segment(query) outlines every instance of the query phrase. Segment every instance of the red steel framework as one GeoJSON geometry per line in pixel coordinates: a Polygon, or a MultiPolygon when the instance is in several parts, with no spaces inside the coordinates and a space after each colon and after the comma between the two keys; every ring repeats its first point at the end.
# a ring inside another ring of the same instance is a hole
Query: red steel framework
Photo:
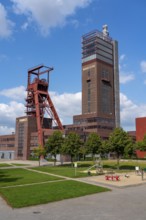
{"type": "Polygon", "coordinates": [[[28,70],[28,82],[27,89],[26,108],[27,108],[26,113],[29,116],[36,117],[38,133],[38,144],[42,146],[44,145],[43,134],[46,129],[45,127],[44,129],[44,117],[46,118],[47,114],[48,115],[51,122],[49,129],[52,129],[52,120],[54,123],[58,128],[58,129],[63,130],[63,127],[55,108],[51,99],[48,91],[49,85],[49,74],[53,69],[54,68],[43,66],[45,65],[40,65],[35,67],[28,70]],[[43,74],[46,74],[45,78],[41,78],[43,74]]]}

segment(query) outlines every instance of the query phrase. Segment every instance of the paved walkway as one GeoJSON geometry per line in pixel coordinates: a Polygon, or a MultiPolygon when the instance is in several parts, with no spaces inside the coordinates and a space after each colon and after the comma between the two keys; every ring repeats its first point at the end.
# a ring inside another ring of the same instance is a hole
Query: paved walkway
{"type": "Polygon", "coordinates": [[[58,202],[51,203],[44,205],[34,206],[26,208],[17,209],[13,209],[6,205],[5,201],[0,198],[0,219],[3,220],[36,220],[90,220],[88,219],[95,220],[146,220],[146,185],[140,185],[142,186],[124,188],[122,189],[116,189],[116,188],[109,192],[101,193],[96,194],[73,199],[70,199],[58,202]]]}
{"type": "MultiPolygon", "coordinates": [[[[6,163],[12,165],[14,168],[14,164],[21,164],[25,166],[38,166],[39,165],[39,162],[38,161],[24,160],[10,160],[0,159],[0,164],[6,163]]],[[[47,165],[45,164],[49,165],[53,165],[55,163],[51,162],[44,162],[43,159],[40,163],[42,165],[47,165]]]]}

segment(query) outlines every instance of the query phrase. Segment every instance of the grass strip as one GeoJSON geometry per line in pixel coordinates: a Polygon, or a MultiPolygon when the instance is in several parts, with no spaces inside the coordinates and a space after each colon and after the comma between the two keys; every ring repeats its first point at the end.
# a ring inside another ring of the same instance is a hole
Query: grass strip
{"type": "MultiPolygon", "coordinates": [[[[138,166],[142,168],[146,168],[146,161],[142,160],[143,161],[137,160],[122,160],[121,158],[119,166],[120,171],[121,170],[135,170],[135,167],[138,166]]],[[[103,166],[104,169],[117,169],[117,161],[116,159],[114,160],[102,160],[100,161],[102,166],[103,166]]],[[[89,167],[93,165],[94,163],[95,165],[95,160],[94,162],[92,161],[79,161],[78,164],[79,167],[89,167]]]]}
{"type": "Polygon", "coordinates": [[[10,163],[14,166],[21,166],[19,167],[23,166],[21,167],[25,166],[29,166],[29,164],[24,164],[14,163],[10,163]]]}
{"type": "Polygon", "coordinates": [[[30,186],[24,186],[20,188],[21,187],[2,189],[1,187],[0,192],[1,196],[6,200],[8,204],[14,208],[18,208],[30,206],[35,205],[43,204],[56,201],[83,196],[96,193],[109,191],[109,189],[97,186],[84,183],[70,180],[66,180],[66,181],[50,183],[43,184],[30,186]]]}
{"type": "Polygon", "coordinates": [[[61,179],[61,178],[48,175],[34,172],[32,171],[26,170],[22,168],[17,168],[15,169],[0,169],[0,187],[15,185],[25,184],[32,183],[41,182],[57,180],[61,179]]]}
{"type": "Polygon", "coordinates": [[[85,168],[76,168],[76,171],[75,168],[71,167],[57,166],[53,167],[45,166],[43,167],[37,167],[32,169],[37,170],[45,172],[54,174],[67,177],[74,178],[86,177],[88,176],[87,173],[82,172],[85,171],[85,168]]]}
{"type": "Polygon", "coordinates": [[[13,165],[5,163],[0,163],[0,167],[11,167],[13,165]]]}

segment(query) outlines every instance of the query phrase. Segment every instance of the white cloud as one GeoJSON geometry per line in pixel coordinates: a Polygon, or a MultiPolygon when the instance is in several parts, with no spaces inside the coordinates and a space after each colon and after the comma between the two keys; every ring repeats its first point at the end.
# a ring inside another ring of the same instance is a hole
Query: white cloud
{"type": "Polygon", "coordinates": [[[72,25],[76,28],[80,27],[79,26],[79,21],[75,19],[71,21],[72,25]]]}
{"type": "MultiPolygon", "coordinates": [[[[59,94],[55,92],[50,92],[50,95],[56,110],[63,124],[72,124],[72,116],[76,114],[80,114],[81,112],[81,92],[73,94],[66,93],[62,94],[59,94]]],[[[11,101],[9,104],[0,103],[0,134],[8,134],[15,130],[15,121],[17,117],[24,116],[25,114],[25,107],[23,103],[19,102],[15,101],[11,101]]],[[[2,95],[6,95],[10,98],[17,100],[21,100],[23,102],[25,93],[25,88],[22,86],[19,87],[1,91],[0,94],[2,95]]]]}
{"type": "Polygon", "coordinates": [[[9,37],[12,33],[12,28],[13,30],[14,23],[8,19],[7,14],[7,12],[3,5],[0,3],[0,38],[5,38],[9,37]]]}
{"type": "Polygon", "coordinates": [[[125,71],[126,65],[125,61],[124,63],[126,56],[125,54],[122,54],[119,59],[119,69],[120,75],[119,73],[120,82],[121,84],[125,84],[135,79],[135,77],[133,73],[126,70],[125,71]]]}
{"type": "MultiPolygon", "coordinates": [[[[81,92],[75,93],[69,93],[59,94],[56,92],[50,92],[50,95],[56,110],[63,124],[72,124],[73,115],[76,115],[81,114],[81,92]]],[[[135,130],[135,118],[137,117],[141,117],[146,116],[146,105],[144,104],[136,104],[125,95],[125,94],[121,93],[120,96],[121,125],[126,131],[135,130]]],[[[25,114],[25,108],[24,104],[20,102],[14,101],[12,101],[7,104],[1,103],[0,104],[0,134],[8,134],[15,130],[15,121],[16,117],[24,116],[25,114]]],[[[22,95],[22,102],[23,102],[23,99],[24,95],[22,95]]],[[[14,92],[15,90],[17,88],[14,88],[14,92]]],[[[21,90],[24,91],[24,89],[21,90]]]]}
{"type": "Polygon", "coordinates": [[[124,129],[128,131],[129,130],[133,130],[137,129],[135,127],[135,118],[139,117],[143,117],[146,116],[146,105],[144,104],[140,104],[138,105],[134,103],[129,99],[128,98],[127,96],[122,93],[120,95],[120,105],[121,113],[120,111],[121,121],[121,125],[124,129]]]}
{"type": "Polygon", "coordinates": [[[24,104],[16,102],[17,101],[11,101],[11,102],[7,104],[1,103],[0,104],[0,134],[4,134],[5,133],[9,134],[10,131],[14,131],[15,129],[15,123],[16,117],[23,116],[24,116],[24,112],[25,108],[24,104]]]}
{"type": "Polygon", "coordinates": [[[73,115],[80,114],[81,114],[81,92],[75,93],[73,94],[69,93],[59,94],[55,92],[50,92],[50,95],[56,109],[64,125],[65,124],[72,124],[72,119],[73,115]]]}
{"type": "Polygon", "coordinates": [[[3,96],[7,97],[14,100],[24,100],[24,99],[26,96],[26,90],[24,86],[20,86],[18,87],[9,89],[5,89],[1,91],[0,90],[0,95],[3,96]]]}
{"type": "Polygon", "coordinates": [[[124,54],[120,55],[120,59],[119,57],[120,62],[124,60],[126,56],[127,55],[124,54]]]}
{"type": "Polygon", "coordinates": [[[14,127],[0,126],[0,135],[5,135],[10,134],[14,132],[15,132],[15,128],[14,127]]]}
{"type": "Polygon", "coordinates": [[[40,30],[43,35],[47,35],[52,27],[61,26],[65,24],[67,17],[74,14],[77,8],[83,8],[87,6],[93,0],[70,0],[72,1],[66,0],[10,0],[13,2],[13,6],[15,13],[24,15],[27,17],[27,21],[28,23],[35,22],[38,26],[40,30]]]}
{"type": "Polygon", "coordinates": [[[24,116],[25,114],[25,107],[23,102],[26,95],[25,87],[24,86],[20,86],[15,88],[7,89],[0,91],[0,96],[8,97],[11,101],[8,103],[0,103],[0,135],[3,134],[9,134],[15,131],[15,122],[17,117],[24,116]]]}
{"type": "Polygon", "coordinates": [[[135,77],[133,73],[125,72],[121,71],[120,74],[120,83],[122,84],[126,84],[126,83],[131,81],[135,79],[135,77]]]}
{"type": "Polygon", "coordinates": [[[29,26],[28,22],[26,22],[21,26],[22,30],[25,30],[23,31],[27,30],[28,26],[29,26]]]}
{"type": "Polygon", "coordinates": [[[141,61],[140,65],[141,69],[142,72],[145,73],[146,73],[146,61],[141,61]]]}

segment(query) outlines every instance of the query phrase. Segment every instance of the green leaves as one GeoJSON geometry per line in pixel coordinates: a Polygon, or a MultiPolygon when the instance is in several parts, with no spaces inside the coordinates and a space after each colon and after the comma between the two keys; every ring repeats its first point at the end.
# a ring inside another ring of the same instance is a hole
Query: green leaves
{"type": "Polygon", "coordinates": [[[136,145],[136,149],[138,149],[142,151],[146,151],[146,135],[144,135],[144,137],[142,141],[137,141],[135,147],[136,145]]]}
{"type": "MultiPolygon", "coordinates": [[[[47,143],[46,141],[45,147],[47,151],[47,153],[49,153],[54,156],[55,160],[56,163],[56,158],[57,154],[59,154],[61,150],[62,145],[64,140],[63,139],[62,132],[58,131],[54,131],[54,133],[49,137],[47,143]]],[[[55,166],[55,163],[54,164],[55,166]]]]}
{"type": "Polygon", "coordinates": [[[129,139],[129,137],[126,131],[125,131],[121,128],[116,128],[112,134],[110,135],[109,139],[109,143],[110,149],[112,152],[116,152],[119,155],[123,155],[125,147],[126,147],[129,143],[130,145],[131,139],[129,139]]]}
{"type": "Polygon", "coordinates": [[[46,154],[46,150],[41,146],[37,147],[39,148],[35,148],[33,152],[35,153],[33,154],[39,158],[42,156],[45,156],[46,154]]]}
{"type": "Polygon", "coordinates": [[[102,147],[102,142],[100,136],[96,133],[90,133],[86,142],[87,152],[92,154],[94,157],[94,155],[99,153],[100,151],[101,145],[102,147]]]}
{"type": "Polygon", "coordinates": [[[119,159],[121,155],[122,157],[124,153],[126,148],[130,147],[132,144],[132,140],[128,135],[126,131],[125,131],[121,128],[115,128],[115,129],[111,135],[110,134],[109,141],[109,151],[114,152],[116,153],[117,157],[117,163],[119,167],[119,159]]]}
{"type": "Polygon", "coordinates": [[[65,137],[64,142],[62,148],[62,153],[67,154],[71,156],[71,158],[75,157],[79,154],[80,148],[82,145],[82,141],[81,143],[80,137],[79,135],[73,132],[71,132],[65,137]]]}

